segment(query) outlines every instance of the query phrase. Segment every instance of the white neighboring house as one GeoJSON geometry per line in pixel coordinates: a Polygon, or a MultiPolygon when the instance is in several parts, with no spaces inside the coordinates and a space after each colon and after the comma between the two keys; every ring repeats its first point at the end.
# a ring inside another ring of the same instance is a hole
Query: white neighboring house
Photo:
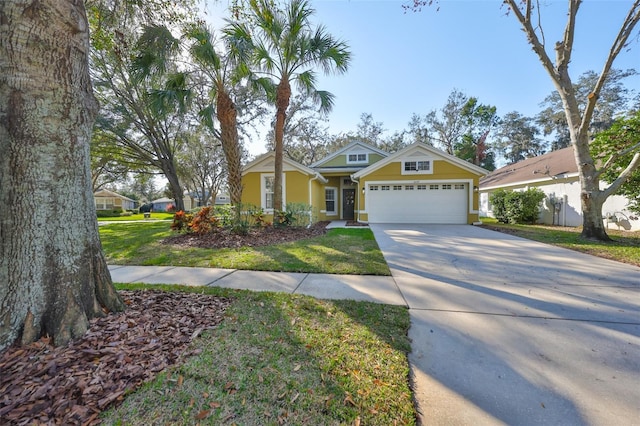
{"type": "MultiPolygon", "coordinates": [[[[480,179],[479,187],[480,195],[480,212],[481,216],[493,217],[489,197],[492,192],[499,189],[514,190],[524,190],[534,187],[540,188],[547,196],[543,203],[539,219],[540,223],[564,226],[581,226],[583,222],[580,197],[580,186],[577,168],[572,148],[568,147],[503,167],[492,172],[480,179]]],[[[628,200],[626,196],[614,195],[608,198],[603,206],[604,225],[609,229],[640,231],[640,215],[627,210],[628,200]]],[[[602,182],[601,188],[606,187],[606,183],[602,182]]]]}

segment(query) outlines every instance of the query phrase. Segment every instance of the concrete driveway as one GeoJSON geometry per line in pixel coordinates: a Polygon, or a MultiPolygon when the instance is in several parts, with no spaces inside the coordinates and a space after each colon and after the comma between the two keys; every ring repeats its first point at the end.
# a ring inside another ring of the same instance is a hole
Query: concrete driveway
{"type": "Polygon", "coordinates": [[[640,268],[594,257],[471,226],[457,225],[378,225],[371,227],[398,286],[410,308],[412,351],[410,358],[418,407],[424,425],[640,425],[640,268]]]}

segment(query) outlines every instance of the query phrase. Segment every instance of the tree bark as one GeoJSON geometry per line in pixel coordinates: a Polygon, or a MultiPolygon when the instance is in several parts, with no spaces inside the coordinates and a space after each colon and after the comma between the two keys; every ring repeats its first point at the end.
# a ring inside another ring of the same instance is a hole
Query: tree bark
{"type": "Polygon", "coordinates": [[[285,75],[281,80],[277,88],[276,103],[275,145],[274,196],[274,211],[283,211],[282,177],[283,173],[283,146],[284,130],[286,118],[286,111],[289,105],[291,94],[291,87],[288,79],[285,75]]]}
{"type": "MultiPolygon", "coordinates": [[[[640,20],[640,0],[634,0],[614,42],[595,86],[589,95],[586,107],[581,114],[569,73],[577,13],[582,2],[578,0],[570,0],[563,40],[556,43],[555,48],[556,56],[555,65],[546,52],[544,42],[540,40],[535,30],[540,27],[540,23],[534,24],[531,20],[533,3],[529,2],[523,3],[516,0],[504,0],[522,26],[529,43],[549,75],[561,98],[567,120],[581,187],[581,202],[583,217],[582,237],[606,241],[610,239],[603,224],[602,207],[607,197],[622,184],[619,179],[604,190],[600,189],[600,176],[603,170],[598,170],[589,150],[590,136],[588,130],[599,95],[615,59],[627,42],[635,27],[640,20]]],[[[638,167],[632,163],[629,166],[638,167]]]]}
{"type": "Polygon", "coordinates": [[[52,336],[54,344],[61,345],[84,334],[92,318],[125,308],[113,286],[100,243],[91,183],[89,146],[92,126],[98,106],[93,96],[88,71],[88,26],[83,2],[68,0],[3,0],[0,4],[0,153],[0,262],[0,351],[16,341],[28,343],[44,335],[52,336]]]}
{"type": "MultiPolygon", "coordinates": [[[[231,204],[236,207],[240,205],[243,192],[241,170],[241,151],[238,141],[237,118],[237,112],[233,101],[222,85],[217,88],[216,107],[217,117],[220,123],[222,147],[227,164],[228,174],[228,181],[231,204]]],[[[236,208],[236,215],[239,220],[240,209],[236,208]]],[[[212,201],[212,205],[215,204],[215,197],[212,201]]]]}

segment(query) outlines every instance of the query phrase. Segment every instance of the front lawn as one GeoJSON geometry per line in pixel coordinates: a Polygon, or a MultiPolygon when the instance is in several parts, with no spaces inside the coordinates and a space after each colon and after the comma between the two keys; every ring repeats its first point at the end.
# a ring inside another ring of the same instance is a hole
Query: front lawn
{"type": "Polygon", "coordinates": [[[482,221],[485,227],[529,239],[574,250],[609,259],[640,266],[640,233],[620,231],[610,229],[606,231],[614,241],[606,242],[587,240],[580,237],[581,228],[544,225],[516,225],[499,223],[496,219],[483,217],[482,221]]]}
{"type": "Polygon", "coordinates": [[[174,213],[160,212],[152,212],[149,219],[145,219],[143,213],[129,215],[129,216],[103,217],[99,217],[97,218],[99,222],[107,222],[130,221],[144,221],[167,220],[172,220],[174,216],[174,213]]]}
{"type": "Polygon", "coordinates": [[[227,268],[232,269],[295,272],[346,274],[390,275],[389,269],[370,230],[366,228],[331,229],[325,235],[291,242],[257,247],[222,248],[218,249],[187,247],[167,243],[163,240],[172,234],[167,222],[139,224],[135,223],[109,224],[100,227],[100,234],[107,261],[111,264],[134,265],[156,265],[227,268]]]}
{"type": "MultiPolygon", "coordinates": [[[[309,425],[412,425],[416,422],[409,381],[409,368],[406,356],[411,349],[407,334],[410,322],[407,308],[365,302],[343,301],[324,301],[305,296],[270,293],[233,292],[212,288],[180,288],[179,290],[210,294],[222,294],[233,299],[223,322],[194,341],[193,349],[197,355],[187,359],[185,363],[163,372],[153,381],[125,398],[122,405],[104,414],[101,419],[106,425],[197,424],[277,425],[284,424],[309,425]]],[[[150,288],[176,291],[178,287],[146,286],[150,288]]],[[[138,289],[139,285],[118,285],[119,289],[138,289]]]]}

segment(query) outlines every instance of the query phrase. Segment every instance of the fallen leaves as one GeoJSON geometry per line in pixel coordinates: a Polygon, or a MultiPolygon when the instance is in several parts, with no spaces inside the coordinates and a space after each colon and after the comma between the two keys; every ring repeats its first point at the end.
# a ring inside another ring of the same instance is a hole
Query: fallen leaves
{"type": "MultiPolygon", "coordinates": [[[[224,312],[230,303],[230,299],[198,294],[149,290],[151,291],[120,292],[129,308],[124,312],[93,320],[90,328],[83,338],[63,347],[52,347],[46,338],[27,346],[9,348],[0,355],[0,424],[98,424],[97,415],[110,405],[121,401],[125,393],[152,379],[159,372],[179,361],[181,357],[192,355],[198,351],[187,351],[189,343],[203,331],[220,323],[223,319],[224,312]]],[[[179,375],[176,386],[181,387],[184,378],[179,375]]]]}

